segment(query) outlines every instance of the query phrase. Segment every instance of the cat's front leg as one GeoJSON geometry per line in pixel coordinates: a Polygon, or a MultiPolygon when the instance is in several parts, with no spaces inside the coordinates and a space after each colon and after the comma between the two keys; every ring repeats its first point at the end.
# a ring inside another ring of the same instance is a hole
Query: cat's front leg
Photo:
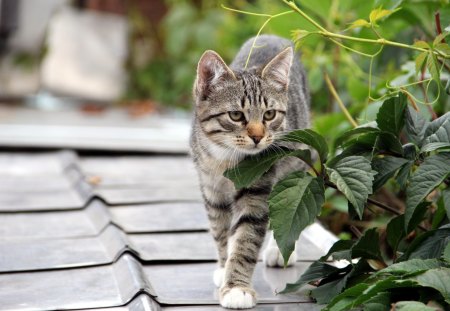
{"type": "Polygon", "coordinates": [[[225,267],[225,280],[223,285],[220,290],[220,302],[223,307],[238,309],[252,308],[256,303],[256,294],[252,287],[252,277],[255,266],[257,262],[260,249],[265,237],[268,221],[268,209],[266,201],[268,193],[270,192],[270,187],[254,187],[256,188],[244,189],[238,192],[235,199],[235,205],[233,211],[233,217],[230,230],[230,236],[228,242],[228,258],[225,267]]]}
{"type": "Polygon", "coordinates": [[[214,284],[218,287],[222,287],[225,273],[225,265],[227,258],[227,247],[230,225],[232,214],[230,203],[216,202],[212,196],[208,199],[207,192],[203,191],[205,205],[210,225],[210,230],[215,241],[217,249],[219,267],[215,271],[213,277],[214,284]]]}

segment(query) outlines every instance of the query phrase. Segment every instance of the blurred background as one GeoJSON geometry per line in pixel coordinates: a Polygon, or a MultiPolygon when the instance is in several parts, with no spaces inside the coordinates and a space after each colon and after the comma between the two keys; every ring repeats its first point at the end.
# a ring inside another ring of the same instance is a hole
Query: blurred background
{"type": "MultiPolygon", "coordinates": [[[[281,1],[271,1],[141,0],[0,0],[0,145],[8,147],[32,146],[41,148],[64,147],[91,150],[110,150],[119,149],[132,151],[186,153],[189,132],[192,86],[195,76],[196,63],[205,49],[214,49],[229,63],[244,40],[256,34],[267,17],[240,14],[222,8],[221,4],[234,9],[273,15],[290,9],[281,1]]],[[[369,76],[370,59],[343,49],[337,45],[319,36],[310,36],[298,46],[307,71],[312,100],[313,128],[331,141],[350,126],[325,84],[324,73],[328,74],[339,95],[355,119],[361,122],[373,120],[381,101],[375,100],[387,92],[386,84],[403,85],[429,77],[429,72],[416,73],[414,59],[418,54],[411,50],[387,47],[373,60],[372,77],[369,76]],[[372,100],[368,98],[370,82],[372,100]]],[[[374,8],[399,9],[380,24],[376,31],[386,39],[411,44],[416,40],[432,41],[437,33],[435,13],[439,12],[441,29],[450,29],[450,8],[448,0],[369,0],[303,0],[297,2],[310,16],[330,31],[360,37],[377,38],[377,34],[369,28],[348,29],[350,23],[360,18],[366,19],[374,8]]],[[[431,105],[419,105],[423,113],[429,118],[449,111],[449,97],[432,84],[427,91],[419,87],[408,90],[420,100],[431,105]]],[[[348,219],[346,200],[330,192],[323,217],[333,232],[340,233],[354,221],[348,219]]],[[[315,30],[310,24],[298,14],[289,14],[271,20],[261,32],[278,34],[289,39],[295,29],[315,30]]],[[[349,47],[367,53],[375,53],[379,47],[364,45],[358,42],[348,42],[349,47]]],[[[387,199],[394,205],[400,202],[393,196],[387,199]]],[[[442,80],[448,80],[448,70],[441,74],[442,80]]],[[[379,195],[389,196],[388,192],[379,195]]]]}

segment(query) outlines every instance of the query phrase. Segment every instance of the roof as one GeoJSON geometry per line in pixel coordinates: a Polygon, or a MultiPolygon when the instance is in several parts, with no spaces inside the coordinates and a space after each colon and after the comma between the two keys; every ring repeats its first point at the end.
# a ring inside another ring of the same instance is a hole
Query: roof
{"type": "MultiPolygon", "coordinates": [[[[74,309],[117,310],[220,310],[211,272],[216,268],[216,254],[213,240],[208,231],[207,217],[202,204],[196,175],[191,160],[185,155],[114,155],[92,156],[79,154],[72,150],[49,152],[16,152],[2,150],[0,157],[0,310],[70,310],[74,309]]],[[[275,295],[286,283],[295,281],[313,260],[324,254],[334,241],[334,237],[318,224],[314,224],[303,232],[298,244],[299,260],[294,267],[284,269],[268,268],[258,261],[254,277],[254,285],[259,297],[258,310],[317,310],[321,307],[313,304],[306,295],[275,295]]]]}

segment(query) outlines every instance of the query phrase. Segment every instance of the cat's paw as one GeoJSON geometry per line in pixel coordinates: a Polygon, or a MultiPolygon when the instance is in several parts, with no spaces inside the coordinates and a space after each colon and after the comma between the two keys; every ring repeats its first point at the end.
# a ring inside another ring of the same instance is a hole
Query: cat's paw
{"type": "Polygon", "coordinates": [[[248,309],[254,307],[256,304],[256,294],[254,290],[250,288],[246,287],[234,287],[230,288],[226,287],[221,289],[221,297],[220,302],[221,306],[225,308],[236,309],[248,309]]]}
{"type": "Polygon", "coordinates": [[[223,285],[225,274],[225,269],[223,268],[218,268],[214,271],[213,275],[213,279],[215,286],[219,288],[223,285]]]}
{"type": "MultiPolygon", "coordinates": [[[[264,250],[263,257],[263,261],[265,262],[266,266],[273,267],[284,267],[284,260],[282,255],[278,248],[279,247],[269,246],[264,250]]],[[[297,260],[297,254],[295,250],[294,251],[291,255],[287,263],[287,266],[292,266],[297,260]]]]}

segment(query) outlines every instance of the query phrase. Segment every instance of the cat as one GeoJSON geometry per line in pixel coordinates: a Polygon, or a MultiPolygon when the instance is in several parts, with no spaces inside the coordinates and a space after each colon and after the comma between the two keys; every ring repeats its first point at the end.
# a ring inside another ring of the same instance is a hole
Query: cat
{"type": "MultiPolygon", "coordinates": [[[[199,61],[193,91],[195,105],[190,144],[192,157],[200,179],[200,187],[210,223],[210,229],[217,246],[219,268],[213,273],[214,284],[219,288],[219,297],[222,307],[242,309],[254,307],[256,303],[256,294],[251,285],[252,276],[267,229],[269,220],[267,199],[274,183],[289,172],[305,168],[298,159],[285,159],[274,166],[260,180],[250,187],[237,191],[231,181],[223,176],[225,170],[234,166],[246,156],[257,154],[269,148],[276,148],[276,139],[289,130],[309,127],[309,95],[304,71],[291,41],[272,35],[260,35],[257,40],[246,69],[245,64],[255,37],[250,39],[242,46],[229,68],[215,51],[206,51],[199,61]]],[[[272,234],[263,257],[267,266],[283,266],[283,260],[272,234]]],[[[293,264],[296,260],[295,251],[287,264],[293,264]]]]}

